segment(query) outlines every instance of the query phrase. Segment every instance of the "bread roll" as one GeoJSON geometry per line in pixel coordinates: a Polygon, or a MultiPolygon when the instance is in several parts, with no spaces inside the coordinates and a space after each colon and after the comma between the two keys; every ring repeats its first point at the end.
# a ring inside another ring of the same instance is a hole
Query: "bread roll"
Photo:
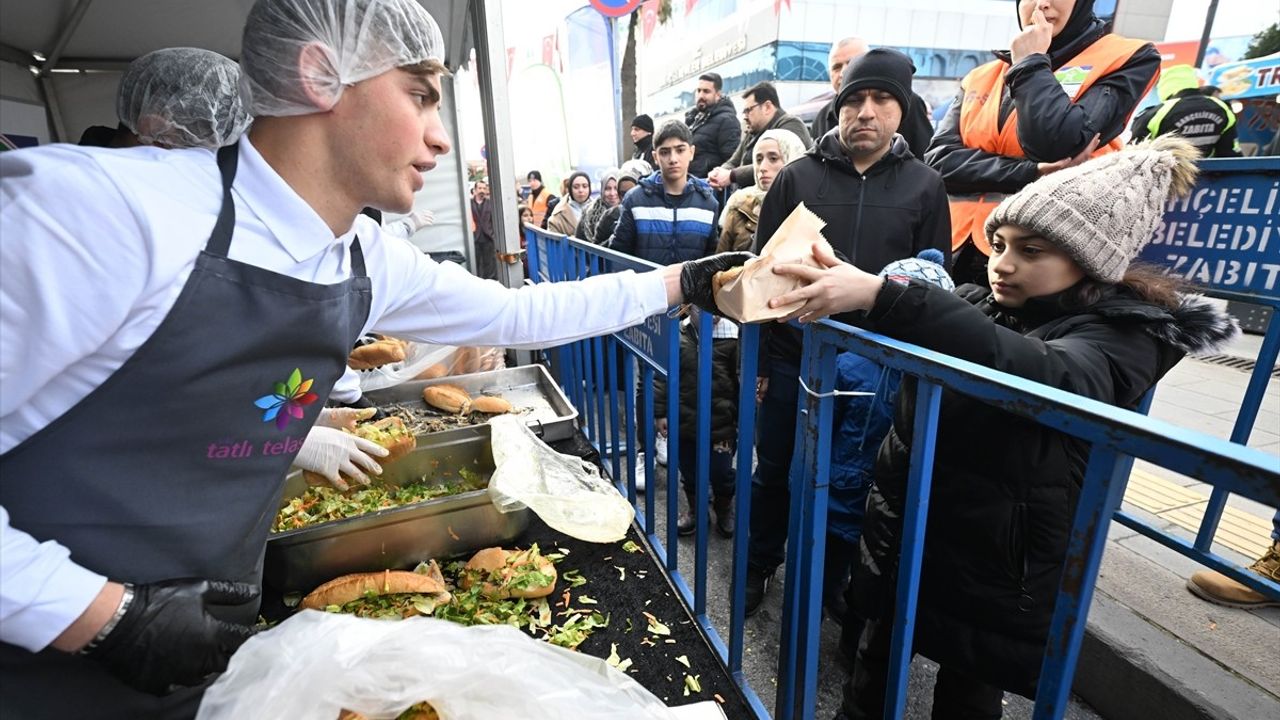
{"type": "Polygon", "coordinates": [[[385,570],[381,572],[360,573],[342,576],[320,586],[302,599],[298,608],[322,610],[331,605],[341,606],[364,597],[369,593],[376,595],[406,594],[443,595],[442,602],[448,602],[449,594],[444,583],[434,577],[414,572],[385,570]]]}
{"type": "Polygon", "coordinates": [[[406,352],[404,342],[392,339],[386,339],[352,349],[348,359],[348,366],[356,370],[367,370],[374,369],[393,362],[403,362],[406,358],[406,352]]]}
{"type": "Polygon", "coordinates": [[[460,585],[464,589],[470,589],[477,577],[484,578],[481,592],[487,597],[499,599],[514,597],[525,598],[536,598],[548,596],[554,591],[558,575],[553,563],[539,554],[534,556],[531,550],[505,550],[499,546],[478,551],[466,565],[464,571],[460,585]],[[534,571],[550,577],[551,583],[526,585],[521,582],[522,576],[534,571]]]}

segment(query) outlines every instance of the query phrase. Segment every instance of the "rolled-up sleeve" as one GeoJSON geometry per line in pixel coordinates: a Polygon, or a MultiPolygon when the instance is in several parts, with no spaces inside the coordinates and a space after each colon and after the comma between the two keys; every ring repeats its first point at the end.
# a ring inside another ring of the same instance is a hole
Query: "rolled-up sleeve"
{"type": "Polygon", "coordinates": [[[8,513],[0,506],[0,640],[36,652],[45,648],[79,617],[103,588],[108,578],[83,568],[71,561],[66,548],[52,541],[39,542],[28,534],[11,526],[8,513]]]}

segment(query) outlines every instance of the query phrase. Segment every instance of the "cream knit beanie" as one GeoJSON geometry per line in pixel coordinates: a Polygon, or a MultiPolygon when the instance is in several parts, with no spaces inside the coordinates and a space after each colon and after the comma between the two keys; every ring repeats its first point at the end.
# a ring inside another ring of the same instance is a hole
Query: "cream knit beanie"
{"type": "Polygon", "coordinates": [[[985,222],[985,234],[989,242],[997,228],[1008,223],[1041,236],[1064,250],[1090,276],[1106,282],[1119,282],[1132,260],[1152,237],[1168,199],[1187,196],[1195,184],[1199,151],[1185,139],[1171,133],[1042,177],[1000,203],[985,222]]]}

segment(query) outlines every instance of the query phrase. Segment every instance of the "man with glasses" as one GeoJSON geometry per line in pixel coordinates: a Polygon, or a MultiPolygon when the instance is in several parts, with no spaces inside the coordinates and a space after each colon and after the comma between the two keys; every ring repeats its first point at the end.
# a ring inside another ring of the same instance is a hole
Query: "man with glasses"
{"type": "Polygon", "coordinates": [[[757,140],[766,130],[777,129],[789,130],[799,137],[807,149],[812,146],[812,140],[802,120],[785,112],[781,107],[775,86],[768,82],[760,82],[745,92],[742,115],[748,130],[732,156],[720,166],[713,169],[707,179],[715,189],[723,189],[733,184],[743,188],[754,184],[753,152],[757,140]]]}

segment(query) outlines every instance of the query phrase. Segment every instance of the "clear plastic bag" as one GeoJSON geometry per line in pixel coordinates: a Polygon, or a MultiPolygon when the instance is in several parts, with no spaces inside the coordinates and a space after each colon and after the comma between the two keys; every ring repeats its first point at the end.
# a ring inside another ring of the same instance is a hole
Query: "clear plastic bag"
{"type": "Polygon", "coordinates": [[[442,720],[468,720],[521,717],[574,720],[672,720],[673,716],[663,703],[631,678],[596,658],[539,642],[508,626],[463,626],[423,616],[400,621],[374,620],[308,610],[247,641],[232,658],[228,669],[206,692],[196,720],[240,720],[244,718],[284,718],[336,720],[342,708],[359,712],[372,719],[393,718],[414,703],[430,702],[442,720]]]}
{"type": "Polygon", "coordinates": [[[615,542],[623,538],[634,516],[633,508],[611,483],[600,475],[597,467],[577,457],[556,452],[535,435],[520,418],[499,415],[490,421],[493,453],[496,467],[489,484],[489,496],[500,512],[510,512],[528,507],[552,528],[578,539],[598,543],[615,542]]]}
{"type": "Polygon", "coordinates": [[[392,363],[370,370],[360,371],[360,388],[363,393],[395,386],[415,379],[431,379],[505,368],[504,349],[495,347],[457,347],[407,342],[405,361],[392,363]]]}

